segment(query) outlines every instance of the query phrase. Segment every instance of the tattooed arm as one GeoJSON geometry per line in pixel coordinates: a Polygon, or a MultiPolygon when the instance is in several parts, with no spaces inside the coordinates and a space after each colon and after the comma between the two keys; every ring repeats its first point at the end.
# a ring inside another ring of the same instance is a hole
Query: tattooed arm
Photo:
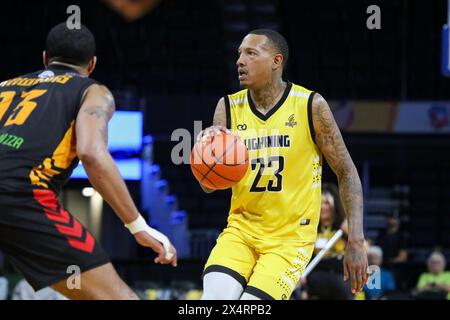
{"type": "Polygon", "coordinates": [[[115,107],[114,98],[110,92],[105,86],[93,85],[87,91],[82,105],[79,111],[76,122],[77,154],[83,165],[93,186],[104,198],[118,214],[121,220],[125,223],[129,223],[133,221],[138,217],[139,213],[133,202],[113,160],[107,148],[108,134],[108,123],[114,113],[115,107]]]}
{"type": "MultiPolygon", "coordinates": [[[[86,90],[76,121],[77,155],[82,162],[90,181],[92,185],[112,208],[125,225],[135,220],[140,215],[117,168],[112,157],[107,149],[108,133],[108,123],[114,113],[115,107],[114,99],[110,91],[104,86],[94,84],[86,90]]],[[[173,257],[169,260],[165,258],[165,251],[161,243],[144,231],[135,234],[136,241],[140,244],[151,249],[160,255],[154,260],[157,263],[176,265],[176,252],[173,246],[170,250],[174,253],[173,257]]]]}
{"type": "Polygon", "coordinates": [[[326,100],[320,94],[315,94],[312,106],[312,112],[313,124],[315,132],[315,141],[330,166],[338,178],[340,197],[341,197],[348,221],[348,241],[344,258],[344,279],[351,279],[352,292],[361,291],[367,280],[367,256],[364,244],[363,223],[363,203],[362,188],[358,173],[346,147],[338,127],[326,100]]]}

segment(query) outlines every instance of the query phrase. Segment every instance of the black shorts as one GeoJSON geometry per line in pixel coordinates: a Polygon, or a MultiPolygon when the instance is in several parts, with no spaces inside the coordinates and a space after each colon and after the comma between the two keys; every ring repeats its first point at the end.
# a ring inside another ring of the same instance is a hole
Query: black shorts
{"type": "Polygon", "coordinates": [[[0,193],[0,248],[13,266],[17,268],[34,289],[38,290],[56,283],[73,275],[73,266],[79,266],[80,273],[110,262],[109,258],[103,249],[85,227],[58,203],[55,193],[49,190],[35,190],[28,194],[16,194],[16,195],[0,193]]]}

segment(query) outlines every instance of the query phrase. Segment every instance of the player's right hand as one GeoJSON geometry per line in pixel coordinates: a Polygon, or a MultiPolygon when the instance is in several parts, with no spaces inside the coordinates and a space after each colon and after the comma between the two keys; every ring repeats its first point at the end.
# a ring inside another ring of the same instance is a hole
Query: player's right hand
{"type": "Polygon", "coordinates": [[[175,248],[171,243],[169,251],[172,255],[168,260],[165,249],[161,242],[160,242],[146,232],[142,231],[135,234],[134,235],[137,242],[142,246],[151,248],[159,256],[154,259],[154,263],[165,264],[170,264],[175,267],[177,266],[177,253],[175,248]]]}
{"type": "Polygon", "coordinates": [[[201,131],[198,135],[196,139],[196,142],[200,142],[204,144],[214,137],[222,132],[229,133],[231,133],[231,131],[225,127],[221,126],[214,125],[209,127],[208,127],[201,131]]]}

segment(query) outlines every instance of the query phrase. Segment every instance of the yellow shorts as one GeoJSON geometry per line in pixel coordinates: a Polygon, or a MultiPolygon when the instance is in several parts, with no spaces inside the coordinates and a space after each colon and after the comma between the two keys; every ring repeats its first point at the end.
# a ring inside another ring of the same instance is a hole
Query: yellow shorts
{"type": "Polygon", "coordinates": [[[219,236],[217,242],[210,255],[204,269],[203,275],[212,272],[222,272],[230,275],[242,284],[246,292],[265,300],[271,299],[280,300],[285,300],[289,299],[299,279],[301,274],[311,258],[315,243],[304,243],[306,242],[266,239],[267,240],[257,239],[236,228],[228,227],[219,236]]]}

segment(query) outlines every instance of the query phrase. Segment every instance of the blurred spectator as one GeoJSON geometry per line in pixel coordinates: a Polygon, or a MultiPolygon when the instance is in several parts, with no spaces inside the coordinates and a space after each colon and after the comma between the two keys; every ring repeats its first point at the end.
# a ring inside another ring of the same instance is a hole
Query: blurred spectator
{"type": "Polygon", "coordinates": [[[384,257],[384,262],[388,264],[392,264],[406,262],[408,257],[407,244],[407,238],[406,233],[402,232],[400,228],[400,220],[397,212],[391,212],[386,217],[386,229],[381,232],[376,241],[376,244],[381,247],[384,257]]]}
{"type": "MultiPolygon", "coordinates": [[[[345,221],[345,213],[340,199],[338,190],[335,185],[325,183],[322,188],[322,196],[320,218],[317,239],[314,254],[315,255],[320,251],[339,229],[343,229],[346,234],[347,232],[347,227],[345,221]]],[[[323,263],[328,258],[336,258],[338,261],[342,259],[345,251],[346,241],[341,237],[324,256],[323,263]]],[[[342,263],[338,263],[339,268],[343,268],[342,263]]],[[[336,260],[330,260],[328,261],[334,264],[336,260]]]]}
{"type": "Polygon", "coordinates": [[[372,287],[371,278],[369,278],[368,284],[365,285],[364,290],[365,298],[368,300],[373,300],[382,299],[387,292],[396,291],[396,286],[395,279],[393,273],[382,268],[383,256],[383,252],[381,248],[377,246],[370,246],[368,252],[368,258],[369,266],[375,266],[379,267],[380,274],[379,272],[380,279],[379,283],[374,283],[380,285],[377,287],[372,287]]]}
{"type": "Polygon", "coordinates": [[[6,300],[8,296],[8,280],[5,278],[0,276],[0,300],[6,300]]]}
{"type": "Polygon", "coordinates": [[[67,298],[49,287],[40,290],[36,292],[25,279],[19,281],[13,291],[12,296],[12,300],[67,300],[67,298]]]}
{"type": "Polygon", "coordinates": [[[414,295],[416,299],[427,300],[443,300],[447,299],[450,300],[450,272],[445,271],[446,262],[445,258],[443,254],[439,252],[433,252],[430,256],[427,261],[428,272],[422,273],[419,279],[417,284],[416,291],[414,295]]]}
{"type": "Polygon", "coordinates": [[[3,273],[1,267],[0,268],[0,300],[6,300],[8,296],[8,287],[9,283],[7,279],[3,276],[3,273]]]}
{"type": "MultiPolygon", "coordinates": [[[[343,281],[343,258],[345,250],[346,242],[345,238],[340,238],[330,249],[316,267],[309,275],[306,280],[302,279],[302,284],[306,285],[308,298],[313,299],[342,300],[354,299],[348,282],[343,281]]],[[[347,227],[345,221],[345,213],[340,199],[338,190],[335,185],[324,183],[322,189],[322,200],[317,240],[313,257],[324,248],[327,243],[339,229],[343,229],[347,234],[347,227]]]]}

